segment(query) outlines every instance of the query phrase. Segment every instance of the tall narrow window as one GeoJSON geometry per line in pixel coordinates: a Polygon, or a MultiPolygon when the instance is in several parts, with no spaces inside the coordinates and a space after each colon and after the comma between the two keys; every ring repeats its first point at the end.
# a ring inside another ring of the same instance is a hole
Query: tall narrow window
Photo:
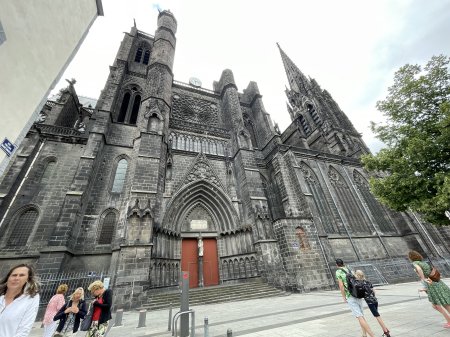
{"type": "Polygon", "coordinates": [[[150,51],[148,50],[146,50],[144,56],[143,60],[143,64],[148,65],[150,56],[150,51]]]}
{"type": "Polygon", "coordinates": [[[133,107],[132,112],[130,118],[130,124],[136,124],[141,99],[140,95],[137,95],[134,99],[133,107]]]}
{"type": "Polygon", "coordinates": [[[127,167],[128,164],[126,159],[122,159],[118,162],[117,167],[114,179],[112,190],[112,192],[117,193],[121,193],[123,189],[124,182],[125,182],[127,167]]]}
{"type": "Polygon", "coordinates": [[[307,108],[309,113],[313,119],[314,123],[317,125],[321,125],[322,123],[320,116],[318,114],[313,105],[309,104],[308,103],[307,108]]]}
{"type": "Polygon", "coordinates": [[[130,93],[126,92],[128,93],[125,93],[124,98],[123,98],[117,122],[123,123],[125,120],[126,114],[127,112],[130,99],[130,93]]]}
{"type": "Polygon", "coordinates": [[[104,217],[100,232],[98,238],[98,244],[111,244],[114,236],[114,232],[116,221],[116,215],[115,213],[111,211],[104,217]]]}
{"type": "Polygon", "coordinates": [[[43,182],[48,181],[51,176],[56,165],[56,162],[53,160],[48,162],[43,173],[41,177],[41,182],[43,182]]]}
{"type": "Polygon", "coordinates": [[[135,57],[135,62],[140,63],[141,61],[143,50],[141,47],[137,49],[135,57]]]}
{"type": "Polygon", "coordinates": [[[306,135],[309,135],[311,132],[306,120],[305,119],[301,114],[299,117],[299,120],[304,131],[306,135]]]}
{"type": "Polygon", "coordinates": [[[7,246],[11,247],[18,246],[25,246],[33,229],[38,218],[38,212],[34,209],[28,209],[21,214],[13,224],[13,229],[11,233],[7,242],[7,246]]]}

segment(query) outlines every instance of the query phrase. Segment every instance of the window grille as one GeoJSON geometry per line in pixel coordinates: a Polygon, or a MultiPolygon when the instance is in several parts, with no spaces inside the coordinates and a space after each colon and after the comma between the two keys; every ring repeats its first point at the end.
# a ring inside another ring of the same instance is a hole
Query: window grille
{"type": "Polygon", "coordinates": [[[28,209],[21,214],[18,218],[13,225],[13,229],[6,245],[11,247],[15,246],[24,246],[26,245],[30,235],[37,220],[38,216],[38,212],[33,209],[28,209]]]}

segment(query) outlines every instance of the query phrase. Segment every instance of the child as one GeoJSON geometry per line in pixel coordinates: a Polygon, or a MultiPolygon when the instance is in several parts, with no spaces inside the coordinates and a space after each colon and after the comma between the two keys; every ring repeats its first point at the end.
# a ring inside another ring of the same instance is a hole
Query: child
{"type": "Polygon", "coordinates": [[[383,330],[383,337],[390,337],[390,332],[386,326],[381,318],[380,314],[378,312],[378,301],[373,290],[373,286],[370,282],[365,279],[364,273],[360,270],[356,270],[355,277],[359,280],[363,282],[363,286],[365,291],[364,298],[371,312],[376,319],[383,330]]]}

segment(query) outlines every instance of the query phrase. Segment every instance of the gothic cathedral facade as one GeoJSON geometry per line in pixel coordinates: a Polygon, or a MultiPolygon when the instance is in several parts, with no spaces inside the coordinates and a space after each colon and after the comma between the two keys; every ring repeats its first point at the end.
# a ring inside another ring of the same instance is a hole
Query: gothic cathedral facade
{"type": "Polygon", "coordinates": [[[19,262],[34,263],[40,273],[107,270],[112,276],[116,302],[123,307],[137,306],[150,292],[177,288],[181,271],[189,271],[191,287],[216,285],[243,281],[258,277],[275,286],[292,291],[307,291],[334,288],[334,260],[339,257],[350,263],[371,264],[378,267],[389,282],[405,280],[397,267],[408,265],[405,257],[409,249],[416,249],[430,256],[449,257],[449,230],[428,225],[415,214],[393,212],[378,203],[369,191],[367,175],[358,158],[369,151],[356,129],[328,92],[322,89],[315,80],[306,77],[279,47],[290,87],[286,92],[292,124],[281,134],[265,109],[256,82],[251,83],[240,93],[230,70],[225,69],[210,91],[193,81],[189,84],[175,81],[172,72],[175,54],[177,22],[171,11],[161,11],[158,17],[158,25],[154,36],[132,28],[124,37],[104,88],[98,100],[89,107],[76,93],[73,81],[55,100],[49,100],[26,138],[17,156],[10,164],[0,184],[0,272],[19,262]]]}

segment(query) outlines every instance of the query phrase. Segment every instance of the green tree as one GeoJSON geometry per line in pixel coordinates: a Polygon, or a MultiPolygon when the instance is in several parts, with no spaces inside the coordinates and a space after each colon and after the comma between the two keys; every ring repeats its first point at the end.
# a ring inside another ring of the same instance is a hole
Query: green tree
{"type": "Polygon", "coordinates": [[[426,220],[437,225],[450,225],[449,219],[443,213],[450,209],[450,77],[449,68],[450,58],[442,55],[432,57],[425,67],[406,64],[395,73],[393,86],[389,87],[387,98],[377,102],[377,108],[386,117],[386,122],[379,124],[371,123],[371,128],[376,137],[388,145],[375,155],[370,154],[362,157],[362,162],[368,171],[375,173],[370,180],[371,190],[380,201],[392,209],[399,211],[412,210],[422,213],[426,220]]]}

